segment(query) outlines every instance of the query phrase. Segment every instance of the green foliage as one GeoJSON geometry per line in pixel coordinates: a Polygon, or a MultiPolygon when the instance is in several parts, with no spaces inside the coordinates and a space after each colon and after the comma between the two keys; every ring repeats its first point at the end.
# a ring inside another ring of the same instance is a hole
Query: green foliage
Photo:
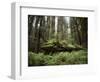
{"type": "Polygon", "coordinates": [[[65,52],[59,52],[46,54],[42,53],[37,53],[29,52],[29,57],[28,62],[29,60],[28,64],[29,62],[29,66],[36,66],[51,65],[62,65],[77,64],[87,64],[88,62],[87,58],[88,60],[87,55],[87,51],[83,50],[81,50],[79,51],[65,52]]]}
{"type": "Polygon", "coordinates": [[[62,40],[58,42],[63,46],[61,47],[64,47],[68,46],[68,44],[66,40],[62,40]]]}
{"type": "Polygon", "coordinates": [[[29,63],[30,67],[32,65],[44,65],[44,57],[43,53],[39,53],[37,54],[30,52],[29,53],[29,57],[28,61],[29,59],[29,63]]]}
{"type": "Polygon", "coordinates": [[[77,44],[73,44],[69,43],[68,44],[66,40],[63,40],[59,41],[55,39],[50,39],[52,40],[49,40],[40,47],[53,47],[57,46],[57,47],[70,48],[81,48],[83,47],[77,44]]]}
{"type": "Polygon", "coordinates": [[[67,41],[65,40],[59,41],[55,39],[51,39],[49,40],[41,46],[44,47],[52,47],[59,46],[66,47],[67,45],[67,41]]]}

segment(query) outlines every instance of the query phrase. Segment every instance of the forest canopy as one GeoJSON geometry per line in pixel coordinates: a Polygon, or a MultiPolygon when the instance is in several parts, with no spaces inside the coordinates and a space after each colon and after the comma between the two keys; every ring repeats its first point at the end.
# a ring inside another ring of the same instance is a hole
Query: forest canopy
{"type": "Polygon", "coordinates": [[[61,60],[59,58],[65,58],[63,59],[65,60],[58,63],[59,65],[66,64],[86,64],[87,62],[87,57],[88,41],[88,18],[86,17],[77,17],[59,16],[46,16],[32,15],[28,15],[28,53],[29,51],[28,57],[29,55],[28,61],[28,65],[31,66],[49,65],[57,65],[57,64],[53,62],[53,64],[49,62],[55,60],[53,59],[58,57],[58,61],[54,61],[56,62],[61,60]],[[41,59],[41,62],[45,61],[50,63],[40,63],[36,64],[35,62],[39,62],[41,59]],[[69,60],[72,55],[74,57],[70,60],[69,60]],[[77,63],[75,63],[75,58],[77,63]],[[69,62],[69,61],[73,61],[73,62],[69,62]],[[59,57],[60,55],[62,57],[59,57]],[[40,58],[40,60],[37,59],[40,58]],[[47,60],[44,59],[46,58],[47,60]],[[75,55],[76,54],[78,55],[75,55]],[[66,61],[68,62],[65,62],[66,61]]]}

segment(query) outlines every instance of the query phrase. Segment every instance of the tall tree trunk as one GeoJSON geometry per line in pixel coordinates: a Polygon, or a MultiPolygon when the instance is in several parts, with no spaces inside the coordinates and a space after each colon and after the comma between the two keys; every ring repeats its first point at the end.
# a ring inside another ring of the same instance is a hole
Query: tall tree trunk
{"type": "Polygon", "coordinates": [[[57,41],[58,39],[57,31],[58,25],[58,17],[56,15],[55,20],[55,37],[57,41]]]}
{"type": "Polygon", "coordinates": [[[39,32],[39,22],[40,24],[39,20],[40,22],[40,17],[38,15],[35,25],[35,52],[38,53],[39,49],[39,43],[40,39],[39,32]]]}

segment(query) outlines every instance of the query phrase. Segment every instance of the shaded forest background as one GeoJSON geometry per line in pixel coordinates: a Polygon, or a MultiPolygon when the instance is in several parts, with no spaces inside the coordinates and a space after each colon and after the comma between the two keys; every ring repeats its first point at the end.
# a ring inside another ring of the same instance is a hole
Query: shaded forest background
{"type": "MultiPolygon", "coordinates": [[[[87,49],[88,45],[87,41],[88,35],[88,18],[84,17],[73,17],[57,16],[40,16],[32,15],[28,15],[28,44],[29,58],[29,62],[28,62],[30,66],[39,65],[49,65],[44,63],[40,64],[35,64],[36,61],[40,61],[41,59],[41,62],[44,61],[43,57],[40,57],[40,60],[36,60],[35,56],[33,55],[39,56],[39,54],[46,55],[46,56],[48,55],[52,56],[51,61],[53,57],[57,54],[59,55],[59,53],[63,52],[61,56],[67,52],[69,54],[71,54],[74,50],[75,54],[76,52],[80,52],[80,54],[84,52],[85,52],[85,59],[86,57],[85,63],[87,63],[87,49]],[[81,53],[80,51],[81,49],[81,53]]],[[[72,64],[70,63],[66,63],[62,61],[64,63],[57,63],[60,64],[72,64]]],[[[73,61],[72,63],[74,64],[75,62],[73,61]]],[[[47,61],[51,60],[49,59],[50,60],[45,60],[47,61]]],[[[78,62],[82,63],[79,61],[78,61],[78,62]]],[[[52,64],[53,63],[49,64],[52,65],[52,64]]],[[[75,57],[74,53],[73,54],[75,57]]],[[[47,58],[49,58],[48,56],[47,58]]],[[[76,64],[78,64],[77,62],[76,64]]],[[[56,65],[55,63],[54,65],[56,65]]],[[[65,60],[66,62],[66,59],[65,60]]]]}

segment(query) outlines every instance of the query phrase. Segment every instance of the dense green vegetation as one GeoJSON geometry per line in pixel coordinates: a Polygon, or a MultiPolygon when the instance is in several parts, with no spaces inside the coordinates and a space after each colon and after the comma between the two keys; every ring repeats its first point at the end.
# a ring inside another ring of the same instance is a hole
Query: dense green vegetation
{"type": "Polygon", "coordinates": [[[88,52],[87,54],[88,46],[88,18],[86,17],[74,17],[56,16],[50,16],[28,15],[28,66],[39,66],[56,65],[63,65],[80,64],[87,64],[88,62],[88,52]]]}
{"type": "Polygon", "coordinates": [[[77,50],[75,51],[83,49],[82,46],[81,46],[77,44],[72,44],[68,43],[64,40],[58,41],[56,39],[53,39],[49,40],[43,44],[41,46],[41,50],[44,50],[44,52],[55,52],[66,51],[70,51],[68,52],[75,50],[77,50]]]}
{"type": "Polygon", "coordinates": [[[79,51],[65,52],[61,52],[57,53],[57,52],[52,54],[52,53],[47,54],[43,53],[42,52],[37,54],[38,53],[29,52],[29,62],[28,62],[30,66],[39,66],[54,65],[67,65],[71,64],[69,65],[74,64],[84,64],[88,63],[87,56],[87,51],[85,50],[81,50],[79,51]]]}

